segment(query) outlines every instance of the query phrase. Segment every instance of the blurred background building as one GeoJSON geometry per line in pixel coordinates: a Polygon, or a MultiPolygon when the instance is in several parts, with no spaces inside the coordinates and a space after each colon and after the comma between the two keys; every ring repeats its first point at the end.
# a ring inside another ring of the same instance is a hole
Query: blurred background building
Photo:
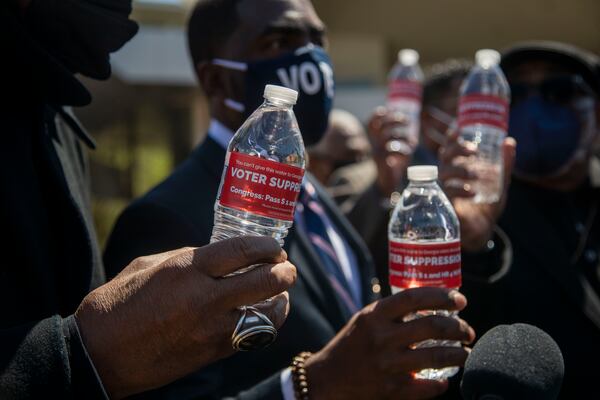
{"type": "MultiPolygon", "coordinates": [[[[185,32],[187,16],[195,0],[134,0],[134,17],[140,24],[140,33],[112,57],[113,75],[109,82],[84,81],[95,97],[92,105],[75,111],[99,144],[98,149],[90,154],[91,162],[95,216],[100,240],[104,241],[121,209],[132,199],[140,195],[165,177],[183,159],[206,132],[208,113],[206,103],[196,83],[188,55],[185,32]]],[[[379,0],[359,1],[337,0],[312,0],[318,13],[328,26],[329,47],[336,73],[336,107],[347,109],[365,121],[373,108],[384,101],[386,76],[400,48],[410,47],[419,50],[423,66],[452,57],[471,58],[477,49],[486,47],[501,49],[516,41],[537,39],[565,41],[600,54],[600,0],[379,0]]]]}

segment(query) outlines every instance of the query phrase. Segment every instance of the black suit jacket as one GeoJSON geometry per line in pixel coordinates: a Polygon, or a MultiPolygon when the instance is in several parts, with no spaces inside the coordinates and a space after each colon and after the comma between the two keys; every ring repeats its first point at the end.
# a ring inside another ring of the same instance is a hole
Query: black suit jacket
{"type": "MultiPolygon", "coordinates": [[[[209,368],[198,375],[190,377],[162,391],[160,395],[218,397],[236,393],[240,390],[251,386],[288,366],[293,356],[302,351],[316,351],[323,347],[345,323],[350,316],[344,313],[341,302],[321,268],[318,256],[312,248],[306,235],[292,226],[285,241],[285,248],[291,261],[298,268],[298,281],[290,291],[291,312],[274,345],[259,353],[240,353],[209,368]]],[[[209,136],[174,173],[158,186],[128,207],[118,220],[107,246],[104,257],[108,276],[115,275],[134,258],[146,254],[160,252],[183,246],[199,246],[208,244],[212,230],[214,207],[225,159],[225,150],[209,136]]],[[[323,202],[326,211],[355,252],[361,272],[363,297],[366,304],[376,298],[372,288],[376,283],[371,257],[362,241],[328,196],[323,188],[309,176],[323,202]]],[[[277,399],[280,395],[279,381],[271,378],[269,392],[277,399]]]]}

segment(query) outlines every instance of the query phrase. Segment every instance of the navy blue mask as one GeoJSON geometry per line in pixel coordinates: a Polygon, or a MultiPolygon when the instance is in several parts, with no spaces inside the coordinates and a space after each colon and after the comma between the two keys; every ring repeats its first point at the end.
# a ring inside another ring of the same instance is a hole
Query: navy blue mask
{"type": "Polygon", "coordinates": [[[524,175],[540,177],[547,176],[555,173],[571,159],[579,147],[581,135],[581,124],[577,112],[570,107],[546,101],[540,96],[532,96],[520,102],[510,109],[509,135],[515,138],[517,142],[515,166],[515,171],[524,175]]]}
{"type": "Polygon", "coordinates": [[[327,129],[329,116],[333,104],[334,88],[333,70],[330,59],[325,50],[317,46],[309,45],[275,58],[245,63],[219,59],[212,60],[214,64],[237,70],[245,71],[245,97],[242,103],[229,99],[224,102],[229,107],[244,114],[246,118],[263,102],[263,92],[266,84],[274,84],[291,88],[299,92],[298,100],[294,110],[304,141],[307,146],[317,143],[322,137],[327,129]]]}

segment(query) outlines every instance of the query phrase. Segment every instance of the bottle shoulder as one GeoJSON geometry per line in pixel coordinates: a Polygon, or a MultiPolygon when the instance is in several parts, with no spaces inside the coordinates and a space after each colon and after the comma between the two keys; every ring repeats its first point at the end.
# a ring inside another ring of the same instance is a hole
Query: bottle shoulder
{"type": "Polygon", "coordinates": [[[238,130],[232,139],[228,148],[228,152],[239,152],[302,168],[305,168],[306,160],[305,149],[302,137],[295,117],[291,109],[283,109],[263,105],[256,110],[244,123],[238,130]]]}
{"type": "Polygon", "coordinates": [[[441,189],[436,184],[434,188],[426,188],[409,185],[404,191],[392,214],[389,227],[390,239],[405,240],[450,240],[459,238],[459,220],[450,202],[441,189]]]}
{"type": "Polygon", "coordinates": [[[501,69],[497,66],[489,68],[483,68],[479,66],[475,66],[469,73],[463,82],[460,91],[461,95],[475,94],[492,95],[508,100],[510,100],[510,88],[505,76],[501,69]]]}
{"type": "Polygon", "coordinates": [[[399,63],[396,63],[392,68],[387,78],[391,81],[398,80],[408,80],[417,82],[422,83],[424,80],[424,75],[422,70],[419,65],[406,66],[399,63]]]}

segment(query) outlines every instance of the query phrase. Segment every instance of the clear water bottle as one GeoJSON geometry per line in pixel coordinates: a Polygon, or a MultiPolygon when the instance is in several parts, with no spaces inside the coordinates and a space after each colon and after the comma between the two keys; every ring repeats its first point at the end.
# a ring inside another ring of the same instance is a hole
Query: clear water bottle
{"type": "Polygon", "coordinates": [[[472,183],[473,189],[476,194],[472,201],[479,203],[492,203],[498,201],[501,195],[503,166],[502,143],[507,134],[510,97],[510,89],[506,79],[499,66],[500,55],[497,51],[489,49],[483,49],[476,52],[476,64],[465,79],[461,87],[458,111],[458,124],[461,140],[477,151],[476,155],[468,157],[460,157],[455,160],[457,165],[462,165],[478,176],[472,183]]]}
{"type": "Polygon", "coordinates": [[[423,73],[418,63],[419,59],[419,53],[412,49],[401,49],[398,54],[398,60],[392,69],[389,75],[389,87],[387,101],[387,108],[401,114],[407,119],[407,125],[398,129],[393,133],[394,135],[387,144],[389,151],[410,152],[418,142],[420,125],[420,115],[422,104],[422,87],[424,78],[423,73]],[[406,147],[407,141],[413,147],[406,147]]]}
{"type": "Polygon", "coordinates": [[[235,134],[228,147],[218,196],[215,204],[214,225],[211,242],[244,235],[274,237],[281,245],[292,223],[296,202],[300,191],[305,167],[305,150],[301,134],[292,107],[296,102],[298,93],[294,90],[276,85],[266,85],[264,92],[265,101],[244,123],[235,134]]]}
{"type": "MultiPolygon", "coordinates": [[[[389,280],[393,295],[407,288],[420,287],[434,287],[459,288],[461,284],[461,262],[459,221],[451,204],[437,183],[438,170],[436,166],[413,166],[408,168],[409,183],[395,207],[388,227],[389,243],[389,280]]],[[[458,373],[458,366],[439,369],[425,369],[415,375],[421,379],[444,379],[458,373]]],[[[408,316],[404,320],[410,320],[430,315],[456,316],[457,312],[449,312],[445,310],[423,310],[408,316]]],[[[415,347],[460,346],[458,341],[437,340],[433,339],[415,344],[415,347]]]]}

